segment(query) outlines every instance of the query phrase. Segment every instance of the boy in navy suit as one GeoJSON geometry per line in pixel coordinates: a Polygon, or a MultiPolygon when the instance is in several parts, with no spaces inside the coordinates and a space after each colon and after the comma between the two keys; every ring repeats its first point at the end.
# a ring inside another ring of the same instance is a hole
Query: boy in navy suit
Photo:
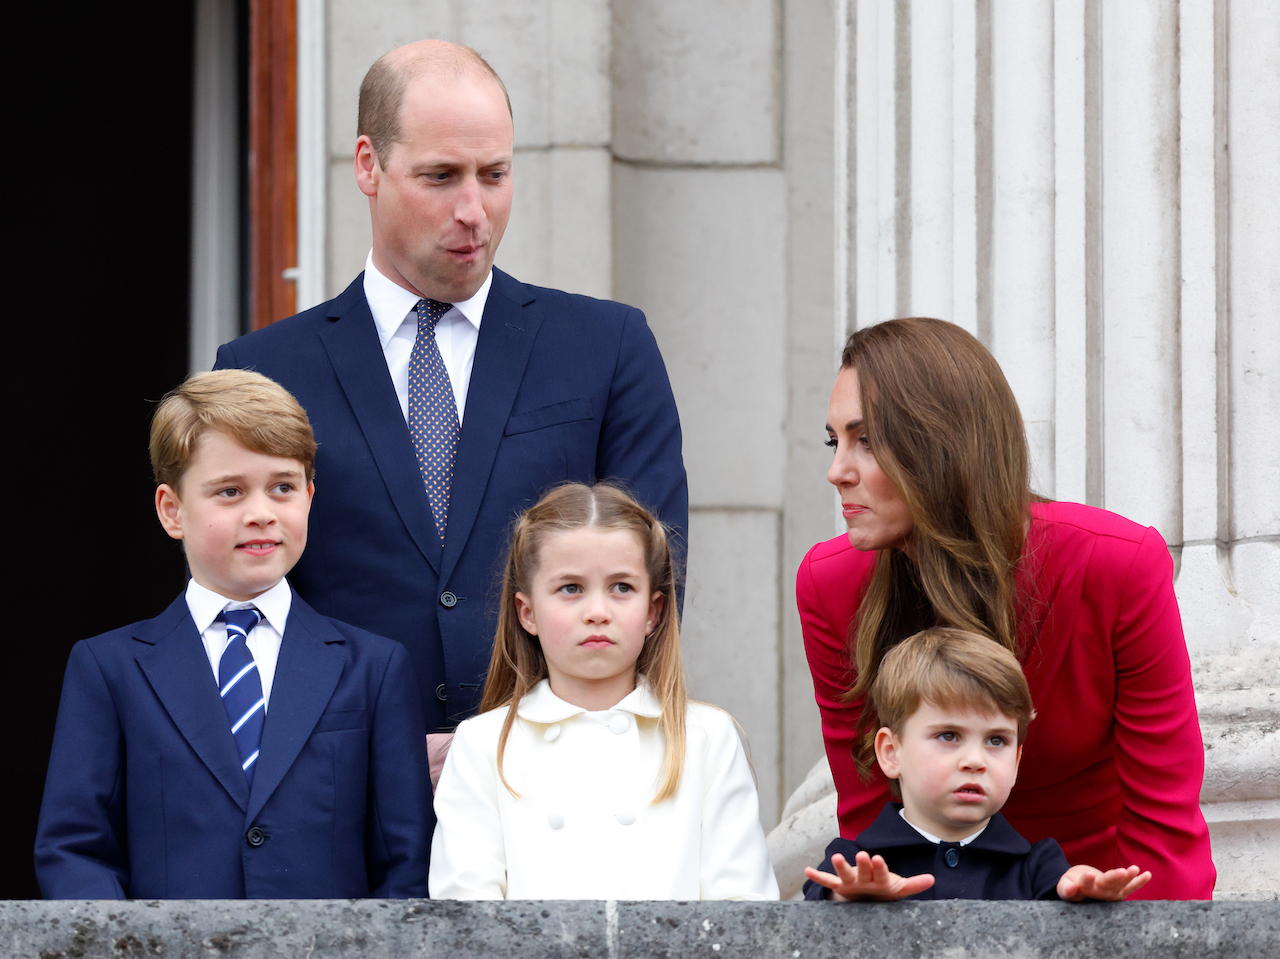
{"type": "Polygon", "coordinates": [[[407,654],[399,644],[316,614],[284,580],[305,547],[317,445],[305,412],[290,393],[260,374],[236,370],[196,374],[163,399],[153,419],[150,444],[159,520],[169,536],[183,541],[191,578],[188,588],[161,616],[79,642],[67,667],[35,846],[36,875],[47,898],[323,898],[424,896],[432,815],[420,698],[407,654]]]}
{"type": "Polygon", "coordinates": [[[827,858],[818,869],[806,868],[805,898],[838,900],[959,899],[1122,899],[1146,884],[1152,875],[1133,866],[1103,872],[1089,865],[1070,865],[1057,842],[1048,838],[1031,846],[999,813],[1012,788],[1033,709],[1028,684],[1014,655],[986,636],[953,628],[930,628],[907,639],[886,654],[868,695],[868,707],[881,725],[874,739],[875,755],[899,803],[888,803],[874,822],[854,840],[838,838],[827,846],[827,858]]]}

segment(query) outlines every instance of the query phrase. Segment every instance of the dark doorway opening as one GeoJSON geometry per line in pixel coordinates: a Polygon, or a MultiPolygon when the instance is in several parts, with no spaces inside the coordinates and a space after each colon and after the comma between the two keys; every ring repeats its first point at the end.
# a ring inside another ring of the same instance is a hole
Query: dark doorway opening
{"type": "Polygon", "coordinates": [[[185,376],[188,359],[194,1],[163,4],[79,6],[57,17],[57,30],[26,39],[15,35],[11,103],[17,124],[11,176],[25,180],[10,184],[15,247],[8,373],[16,425],[9,435],[10,512],[18,515],[16,577],[9,585],[9,647],[17,652],[8,682],[10,829],[4,831],[0,897],[38,898],[32,862],[33,839],[64,668],[72,644],[99,632],[159,614],[185,584],[180,546],[167,538],[155,520],[147,443],[152,404],[185,376]]]}

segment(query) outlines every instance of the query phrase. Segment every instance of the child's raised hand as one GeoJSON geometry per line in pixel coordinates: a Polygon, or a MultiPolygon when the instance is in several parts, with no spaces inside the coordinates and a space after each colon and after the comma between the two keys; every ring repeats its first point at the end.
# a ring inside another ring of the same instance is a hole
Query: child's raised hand
{"type": "Polygon", "coordinates": [[[1071,867],[1060,879],[1057,888],[1059,898],[1065,901],[1079,902],[1085,899],[1120,901],[1144,886],[1152,878],[1149,871],[1139,873],[1139,869],[1135,864],[1125,868],[1117,868],[1104,872],[1094,867],[1082,864],[1071,867]]]}
{"type": "Polygon", "coordinates": [[[868,900],[898,900],[923,891],[934,885],[935,877],[927,873],[911,877],[902,877],[890,872],[882,856],[872,856],[861,850],[855,857],[855,864],[851,865],[842,854],[836,854],[831,858],[835,874],[822,872],[812,867],[806,867],[805,873],[807,877],[831,890],[831,898],[836,901],[868,900]]]}

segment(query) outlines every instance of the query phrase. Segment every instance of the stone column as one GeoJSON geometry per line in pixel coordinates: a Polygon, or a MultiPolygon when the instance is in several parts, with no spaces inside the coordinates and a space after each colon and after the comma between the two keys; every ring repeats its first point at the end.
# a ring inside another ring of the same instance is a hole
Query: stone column
{"type": "MultiPolygon", "coordinates": [[[[1280,875],[1269,851],[1280,838],[1280,454],[1273,435],[1280,420],[1280,25],[1280,4],[1187,0],[1133,5],[1074,0],[957,4],[940,13],[933,3],[850,0],[850,21],[835,28],[848,44],[848,110],[856,137],[841,160],[849,213],[845,228],[849,326],[863,326],[891,315],[940,314],[977,332],[999,359],[1022,406],[1033,456],[1033,483],[1045,495],[1102,506],[1159,529],[1171,549],[1206,743],[1206,776],[1202,801],[1213,839],[1222,896],[1275,895],[1280,875]]],[[[812,855],[835,829],[822,763],[788,805],[774,843],[779,858],[812,855]]]]}

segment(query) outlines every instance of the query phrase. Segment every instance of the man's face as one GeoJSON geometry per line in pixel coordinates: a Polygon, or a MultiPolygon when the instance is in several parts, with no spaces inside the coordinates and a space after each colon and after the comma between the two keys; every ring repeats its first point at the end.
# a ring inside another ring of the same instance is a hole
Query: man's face
{"type": "Polygon", "coordinates": [[[401,114],[401,139],[377,158],[367,137],[357,139],[355,164],[358,186],[369,197],[373,232],[373,260],[379,270],[399,285],[422,296],[447,302],[460,302],[474,296],[488,275],[510,214],[512,191],[513,126],[504,95],[496,83],[487,78],[441,76],[430,72],[413,79],[407,87],[401,114]]]}

